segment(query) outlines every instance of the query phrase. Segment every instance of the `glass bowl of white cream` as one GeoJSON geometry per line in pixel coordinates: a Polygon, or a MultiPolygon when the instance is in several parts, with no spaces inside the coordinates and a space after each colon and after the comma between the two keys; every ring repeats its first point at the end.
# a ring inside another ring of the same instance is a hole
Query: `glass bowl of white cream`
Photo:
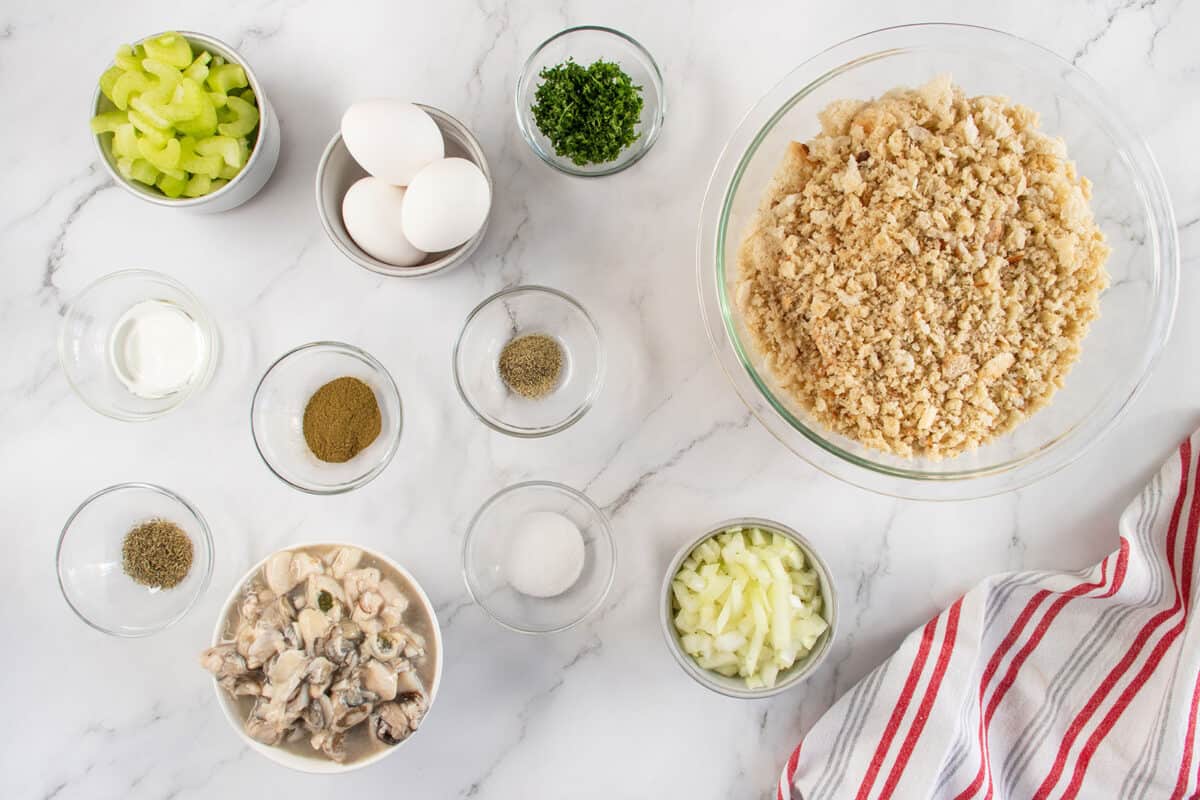
{"type": "Polygon", "coordinates": [[[107,274],[87,287],[73,300],[65,312],[58,339],[59,359],[70,386],[89,407],[104,415],[124,421],[144,421],[169,413],[209,382],[215,367],[219,342],[218,331],[209,313],[189,290],[170,277],[150,270],[134,269],[107,274]]]}
{"type": "Polygon", "coordinates": [[[600,607],[612,586],[616,562],[615,544],[609,523],[603,511],[582,493],[559,483],[533,481],[512,485],[493,496],[483,504],[471,522],[464,541],[463,560],[464,579],[472,599],[495,621],[516,632],[533,634],[554,633],[573,627],[600,607]]]}

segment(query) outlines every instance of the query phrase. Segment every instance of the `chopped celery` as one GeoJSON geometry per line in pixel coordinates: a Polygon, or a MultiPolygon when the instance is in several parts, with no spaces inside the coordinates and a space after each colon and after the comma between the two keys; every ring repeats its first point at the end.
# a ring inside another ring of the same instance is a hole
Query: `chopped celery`
{"type": "Polygon", "coordinates": [[[158,148],[147,138],[142,138],[138,144],[141,155],[161,171],[180,169],[181,150],[180,141],[171,137],[163,147],[158,148]]]}
{"type": "Polygon", "coordinates": [[[211,60],[211,54],[203,50],[183,72],[184,76],[198,83],[203,83],[209,74],[209,64],[211,60]]]}
{"type": "Polygon", "coordinates": [[[165,146],[167,141],[170,137],[170,132],[156,126],[147,118],[139,112],[132,109],[129,113],[129,122],[133,125],[140,136],[149,139],[155,146],[160,147],[165,146]]]}
{"type": "Polygon", "coordinates": [[[115,66],[123,71],[130,71],[137,72],[141,70],[141,60],[145,51],[140,52],[136,49],[128,45],[121,45],[116,52],[114,59],[115,66]]]}
{"type": "Polygon", "coordinates": [[[163,109],[163,115],[175,123],[186,122],[200,117],[204,112],[203,106],[210,102],[200,86],[193,80],[185,77],[179,81],[168,104],[163,109]]]}
{"type": "Polygon", "coordinates": [[[146,74],[140,71],[126,71],[113,83],[111,99],[118,109],[124,109],[128,108],[131,96],[137,95],[149,88],[152,84],[146,74]]]}
{"type": "Polygon", "coordinates": [[[112,153],[119,158],[137,158],[140,154],[136,130],[130,122],[118,127],[114,133],[114,137],[111,144],[112,153]]]}
{"type": "Polygon", "coordinates": [[[113,100],[113,90],[117,80],[125,73],[119,66],[112,66],[101,75],[99,83],[102,94],[111,101],[113,100]]]}
{"type": "Polygon", "coordinates": [[[201,155],[195,152],[195,139],[191,137],[184,137],[180,142],[181,150],[180,167],[190,173],[203,175],[211,180],[220,177],[226,166],[219,155],[201,155]]]}
{"type": "Polygon", "coordinates": [[[183,194],[189,183],[185,180],[165,173],[160,175],[156,184],[163,192],[167,196],[173,198],[178,198],[183,194]]]}
{"type": "Polygon", "coordinates": [[[116,110],[117,111],[103,112],[92,118],[91,123],[91,129],[97,135],[110,132],[114,132],[122,126],[129,124],[128,115],[126,111],[116,110]]]}
{"type": "Polygon", "coordinates": [[[184,37],[176,33],[169,32],[144,42],[145,52],[148,57],[165,63],[178,69],[183,69],[189,66],[193,60],[191,46],[184,37]]]}
{"type": "Polygon", "coordinates": [[[170,101],[179,85],[181,76],[179,71],[174,67],[155,59],[147,58],[142,63],[145,72],[154,76],[157,80],[145,93],[146,99],[156,104],[166,104],[170,101]]]}
{"type": "Polygon", "coordinates": [[[212,179],[208,175],[202,174],[194,174],[187,182],[183,194],[188,197],[199,197],[208,194],[211,190],[212,179]]]}
{"type": "Polygon", "coordinates": [[[212,91],[227,94],[231,89],[248,87],[248,81],[242,66],[234,64],[223,64],[211,67],[205,84],[212,91]]]}
{"type": "Polygon", "coordinates": [[[176,123],[176,127],[181,133],[199,138],[211,136],[217,132],[218,121],[215,107],[207,94],[201,90],[197,93],[191,92],[190,97],[199,109],[199,113],[191,119],[183,120],[176,123]]]}
{"type": "Polygon", "coordinates": [[[211,155],[216,154],[221,156],[228,166],[239,168],[245,165],[248,155],[245,151],[246,144],[231,137],[218,135],[199,139],[196,145],[196,151],[202,155],[211,155]]]}
{"type": "Polygon", "coordinates": [[[131,173],[130,177],[135,180],[148,185],[155,185],[160,173],[152,164],[144,159],[133,159],[131,167],[131,173]]]}
{"type": "Polygon", "coordinates": [[[101,92],[117,109],[100,111],[90,122],[95,135],[112,134],[105,143],[121,177],[158,188],[166,197],[198,197],[216,191],[237,176],[249,159],[251,136],[261,121],[256,99],[242,67],[206,51],[194,52],[185,37],[171,31],[134,46],[123,45],[116,52],[113,65],[100,77],[101,92]]]}
{"type": "Polygon", "coordinates": [[[158,105],[146,99],[144,95],[133,96],[130,102],[130,109],[139,113],[154,127],[169,134],[173,122],[164,115],[165,106],[158,105]]]}

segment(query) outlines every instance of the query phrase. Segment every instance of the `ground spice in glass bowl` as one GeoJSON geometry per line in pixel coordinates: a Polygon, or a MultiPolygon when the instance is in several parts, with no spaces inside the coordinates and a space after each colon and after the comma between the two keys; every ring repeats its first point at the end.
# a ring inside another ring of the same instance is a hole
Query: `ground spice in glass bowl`
{"type": "Polygon", "coordinates": [[[305,408],[303,419],[303,434],[308,447],[317,458],[327,463],[343,463],[351,459],[375,441],[382,429],[382,419],[378,401],[373,390],[362,380],[352,377],[340,377],[323,385],[312,395],[305,408]]]}
{"type": "Polygon", "coordinates": [[[187,577],[193,561],[194,549],[190,537],[175,523],[162,519],[155,518],[137,525],[126,534],[122,546],[122,566],[125,573],[139,585],[167,589],[175,587],[187,577]]]}
{"type": "Polygon", "coordinates": [[[499,357],[498,367],[502,380],[513,392],[530,399],[539,399],[553,392],[558,384],[564,360],[561,346],[553,337],[543,334],[530,334],[517,337],[506,344],[499,357]]]}

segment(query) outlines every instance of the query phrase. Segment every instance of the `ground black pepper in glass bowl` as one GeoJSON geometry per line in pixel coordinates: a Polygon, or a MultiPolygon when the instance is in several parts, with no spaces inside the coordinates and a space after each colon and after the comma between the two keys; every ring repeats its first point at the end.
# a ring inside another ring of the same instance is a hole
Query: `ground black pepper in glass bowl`
{"type": "Polygon", "coordinates": [[[591,408],[603,381],[604,357],[599,331],[593,319],[577,301],[558,290],[539,286],[521,286],[499,292],[485,300],[469,314],[453,350],[453,368],[456,386],[467,407],[484,423],[495,430],[515,437],[534,438],[557,433],[575,423],[591,408]],[[548,375],[539,376],[533,371],[515,386],[505,378],[516,380],[514,366],[501,363],[507,348],[522,339],[550,339],[561,351],[561,362],[551,383],[548,375]]]}

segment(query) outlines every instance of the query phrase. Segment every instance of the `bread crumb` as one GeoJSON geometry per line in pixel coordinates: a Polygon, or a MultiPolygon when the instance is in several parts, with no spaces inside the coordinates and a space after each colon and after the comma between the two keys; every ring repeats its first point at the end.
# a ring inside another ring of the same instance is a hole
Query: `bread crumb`
{"type": "Polygon", "coordinates": [[[945,75],[917,89],[896,89],[873,101],[837,100],[820,113],[821,133],[806,144],[791,143],[739,251],[736,303],[759,351],[782,387],[820,423],[867,446],[907,457],[947,458],[975,448],[1001,434],[1050,402],[1076,358],[1108,279],[1104,268],[1109,252],[1089,206],[1091,185],[1067,158],[1065,143],[1039,132],[1036,113],[995,96],[968,97],[945,75]]]}

